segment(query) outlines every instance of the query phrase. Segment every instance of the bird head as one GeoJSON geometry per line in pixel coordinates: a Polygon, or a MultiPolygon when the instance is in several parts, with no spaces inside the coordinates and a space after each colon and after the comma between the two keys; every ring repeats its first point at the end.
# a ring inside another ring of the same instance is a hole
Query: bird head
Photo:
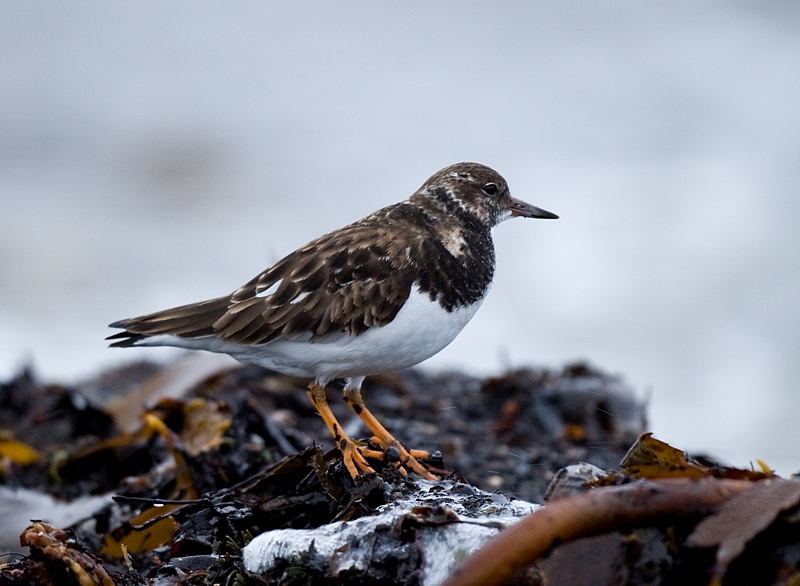
{"type": "Polygon", "coordinates": [[[475,219],[488,229],[511,217],[519,217],[549,219],[557,219],[557,215],[515,198],[511,194],[507,184],[501,175],[489,167],[475,163],[458,163],[441,170],[428,179],[410,199],[411,203],[417,203],[429,209],[438,209],[457,217],[475,219]]]}

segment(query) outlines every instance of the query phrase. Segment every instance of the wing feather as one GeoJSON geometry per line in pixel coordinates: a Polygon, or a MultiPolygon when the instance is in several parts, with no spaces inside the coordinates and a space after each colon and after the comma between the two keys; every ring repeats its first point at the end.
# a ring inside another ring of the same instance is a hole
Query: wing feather
{"type": "Polygon", "coordinates": [[[393,230],[390,239],[384,227],[388,216],[396,206],[390,206],[361,221],[324,236],[290,254],[227,297],[184,306],[111,324],[126,329],[114,339],[128,337],[117,344],[132,344],[144,337],[160,334],[173,334],[186,337],[215,335],[225,341],[243,344],[262,344],[280,338],[308,334],[314,342],[336,334],[359,335],[370,327],[386,325],[393,320],[408,297],[414,281],[414,273],[406,252],[416,235],[412,230],[393,230]],[[277,284],[277,289],[269,295],[264,294],[277,284]]]}

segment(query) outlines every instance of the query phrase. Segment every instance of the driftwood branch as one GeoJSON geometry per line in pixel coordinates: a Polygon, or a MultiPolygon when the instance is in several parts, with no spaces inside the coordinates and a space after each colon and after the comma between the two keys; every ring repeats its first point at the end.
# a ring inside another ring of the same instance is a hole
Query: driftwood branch
{"type": "Polygon", "coordinates": [[[503,531],[465,561],[441,586],[499,586],[505,584],[525,568],[547,553],[555,546],[564,542],[670,518],[703,516],[712,512],[722,503],[753,486],[753,482],[733,480],[675,478],[593,489],[585,493],[555,501],[536,511],[517,524],[503,531]]]}

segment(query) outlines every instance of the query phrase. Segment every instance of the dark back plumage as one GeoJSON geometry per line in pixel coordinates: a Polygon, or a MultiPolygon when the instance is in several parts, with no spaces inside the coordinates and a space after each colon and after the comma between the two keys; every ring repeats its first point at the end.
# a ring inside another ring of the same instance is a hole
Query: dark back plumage
{"type": "Polygon", "coordinates": [[[228,296],[115,322],[110,326],[125,329],[108,339],[117,340],[111,346],[130,346],[146,337],[168,334],[189,338],[216,336],[227,342],[250,345],[306,335],[313,341],[337,334],[359,335],[371,327],[390,324],[408,298],[414,285],[449,312],[482,299],[491,283],[495,262],[490,228],[509,215],[503,197],[510,198],[505,181],[495,171],[475,163],[462,163],[439,171],[405,202],[388,206],[355,223],[321,237],[296,250],[228,296]],[[488,196],[482,189],[488,182],[496,185],[499,193],[488,196]]]}

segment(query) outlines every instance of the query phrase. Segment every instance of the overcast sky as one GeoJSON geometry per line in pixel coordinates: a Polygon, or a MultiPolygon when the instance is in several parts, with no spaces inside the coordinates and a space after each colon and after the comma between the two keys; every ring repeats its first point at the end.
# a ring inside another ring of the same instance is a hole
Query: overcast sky
{"type": "Polygon", "coordinates": [[[650,404],[651,426],[657,436],[684,449],[703,450],[742,467],[759,457],[786,475],[800,468],[795,416],[800,409],[800,107],[800,4],[789,2],[403,2],[30,2],[4,2],[0,30],[0,375],[4,381],[29,361],[46,380],[76,381],[109,366],[144,357],[165,357],[161,350],[110,350],[103,339],[114,320],[228,293],[284,255],[313,238],[406,197],[439,168],[465,159],[490,165],[506,177],[515,196],[561,215],[558,221],[509,220],[494,231],[499,265],[492,293],[460,338],[426,365],[433,369],[459,367],[482,375],[527,365],[556,368],[578,358],[625,377],[650,404]]]}

